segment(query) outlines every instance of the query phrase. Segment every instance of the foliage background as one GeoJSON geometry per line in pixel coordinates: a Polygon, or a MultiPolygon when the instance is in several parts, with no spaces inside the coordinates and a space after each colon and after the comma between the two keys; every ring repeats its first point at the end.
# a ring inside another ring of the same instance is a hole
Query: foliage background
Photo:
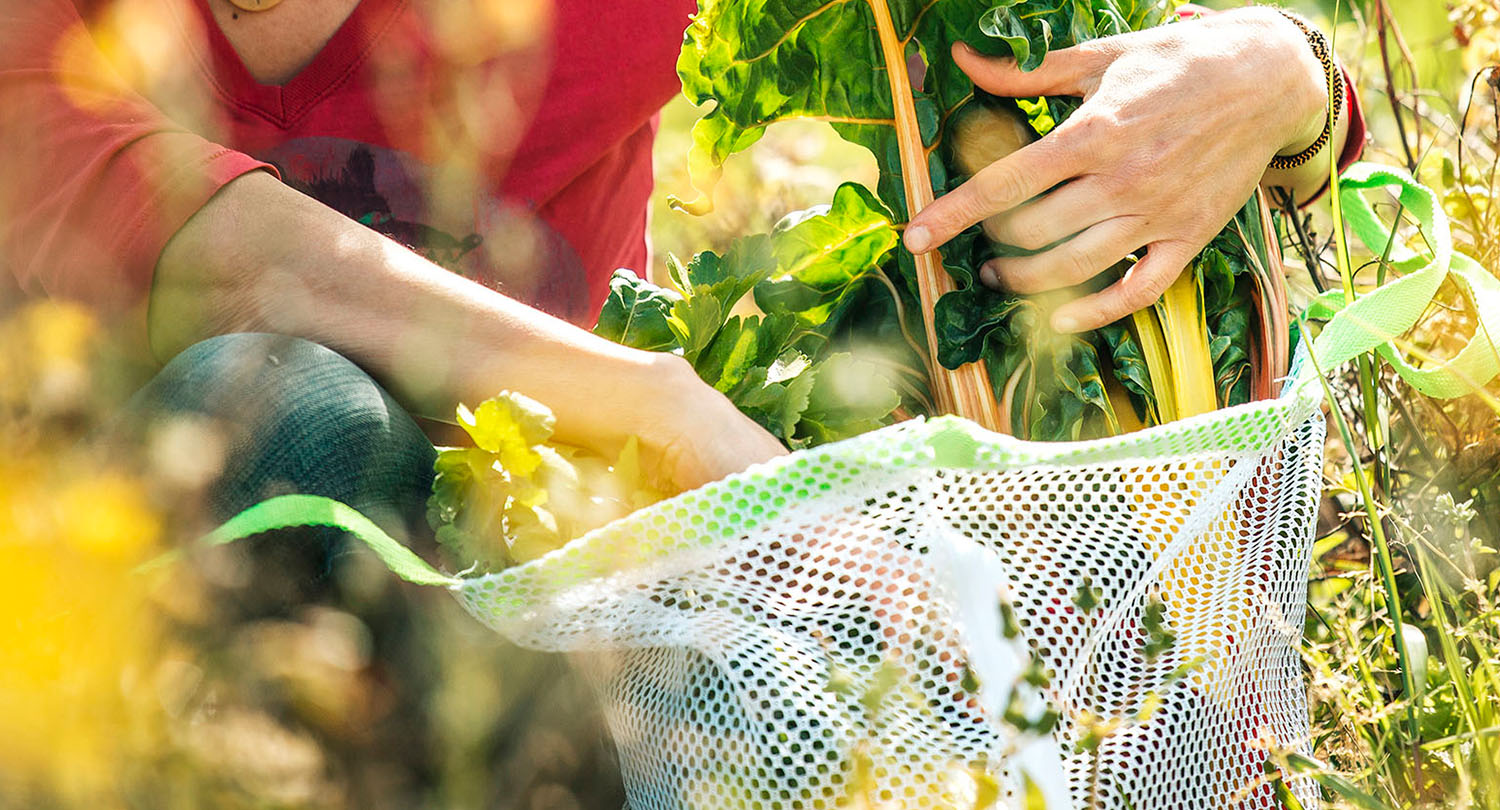
{"type": "MultiPolygon", "coordinates": [[[[559,659],[511,648],[467,617],[447,595],[396,583],[368,554],[299,537],[266,538],[241,547],[204,550],[186,542],[206,527],[191,505],[223,451],[201,425],[179,424],[154,436],[144,452],[114,453],[96,441],[139,373],[86,314],[65,305],[21,301],[0,292],[0,599],[0,807],[285,808],[614,808],[623,802],[606,735],[584,684],[559,659]]],[[[1287,763],[1319,774],[1337,801],[1360,806],[1500,807],[1500,580],[1495,561],[1500,535],[1500,390],[1446,404],[1426,400],[1384,374],[1374,406],[1376,430],[1364,429],[1365,402],[1351,373],[1335,385],[1339,408],[1359,427],[1352,447],[1331,439],[1306,642],[1319,764],[1287,763]],[[1427,648],[1421,660],[1397,658],[1351,463],[1357,457],[1374,480],[1378,509],[1393,537],[1407,646],[1427,648]],[[1415,696],[1402,688],[1401,667],[1420,672],[1415,696]]],[[[1411,168],[1443,194],[1463,247],[1495,270],[1500,247],[1493,206],[1496,94],[1484,71],[1500,62],[1500,4],[1493,0],[1359,0],[1339,5],[1338,46],[1360,89],[1374,139],[1366,157],[1411,168]]],[[[828,200],[839,181],[874,182],[869,156],[815,123],[781,125],[728,166],[715,213],[700,219],[666,209],[667,193],[688,194],[684,156],[695,111],[681,98],[664,110],[657,149],[659,195],[651,226],[661,281],[661,256],[724,248],[736,236],[765,230],[789,212],[828,200]]],[[[1327,213],[1321,206],[1286,232],[1290,282],[1303,296],[1333,277],[1327,213]]],[[[1412,339],[1414,348],[1438,350],[1470,323],[1454,298],[1412,339]]],[[[1293,3],[1329,29],[1335,1],[1293,3]]]]}

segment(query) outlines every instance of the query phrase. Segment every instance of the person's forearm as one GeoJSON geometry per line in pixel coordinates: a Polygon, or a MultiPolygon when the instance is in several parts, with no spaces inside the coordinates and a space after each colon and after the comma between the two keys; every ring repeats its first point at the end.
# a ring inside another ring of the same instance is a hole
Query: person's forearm
{"type": "Polygon", "coordinates": [[[381,380],[401,402],[419,414],[450,418],[456,401],[475,403],[506,387],[535,397],[556,412],[559,440],[591,446],[613,443],[638,432],[661,392],[678,383],[688,367],[678,357],[628,350],[435,266],[414,253],[259,172],[231,181],[171,239],[158,264],[151,300],[150,329],[153,350],[164,359],[206,336],[236,331],[266,331],[302,337],[338,350],[381,380]]]}

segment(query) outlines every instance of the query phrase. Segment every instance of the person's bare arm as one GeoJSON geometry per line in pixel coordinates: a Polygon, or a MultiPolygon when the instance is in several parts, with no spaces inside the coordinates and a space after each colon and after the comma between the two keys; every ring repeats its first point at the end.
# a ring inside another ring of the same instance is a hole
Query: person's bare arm
{"type": "Polygon", "coordinates": [[[280,183],[268,173],[256,172],[230,182],[177,232],[161,255],[151,296],[149,324],[152,349],[163,359],[208,336],[237,331],[263,331],[302,337],[341,352],[380,380],[416,414],[450,418],[456,401],[475,403],[504,389],[520,391],[548,405],[557,414],[557,440],[606,451],[637,435],[663,481],[681,488],[697,486],[784,451],[778,442],[697,377],[682,358],[619,346],[437,267],[409,250],[280,183]]]}
{"type": "MultiPolygon", "coordinates": [[[[1348,101],[1333,127],[1330,140],[1302,165],[1291,169],[1267,169],[1261,179],[1261,184],[1269,189],[1276,189],[1289,195],[1294,204],[1300,206],[1307,203],[1328,186],[1330,179],[1330,160],[1343,153],[1349,137],[1350,127],[1348,101]]],[[[1326,114],[1323,119],[1315,119],[1301,138],[1283,152],[1290,155],[1296,155],[1311,147],[1326,124],[1326,114]]],[[[1353,86],[1347,86],[1345,94],[1354,92],[1353,86]]]]}

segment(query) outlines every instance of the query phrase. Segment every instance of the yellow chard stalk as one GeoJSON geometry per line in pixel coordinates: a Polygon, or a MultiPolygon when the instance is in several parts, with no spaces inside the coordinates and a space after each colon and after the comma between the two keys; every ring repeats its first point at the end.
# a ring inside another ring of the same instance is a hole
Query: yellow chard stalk
{"type": "MultiPolygon", "coordinates": [[[[1155,397],[1158,424],[1211,412],[1219,408],[1200,275],[1195,264],[1182,273],[1153,307],[1133,314],[1132,323],[1146,360],[1155,397]]],[[[1163,600],[1169,622],[1182,627],[1184,614],[1208,609],[1196,595],[1234,589],[1235,599],[1226,600],[1215,625],[1223,629],[1225,637],[1185,640],[1189,652],[1210,658],[1203,668],[1192,675],[1195,685],[1222,700],[1221,686],[1225,663],[1218,659],[1229,652],[1228,635],[1242,638],[1245,621],[1233,615],[1243,597],[1244,583],[1218,579],[1234,562],[1235,513],[1231,507],[1183,552],[1161,576],[1163,600]]],[[[1154,554],[1160,555],[1172,540],[1175,527],[1172,515],[1182,513],[1187,505],[1178,502],[1170,490],[1152,489],[1142,481],[1146,494],[1138,494],[1137,521],[1154,554]]]]}
{"type": "Polygon", "coordinates": [[[1169,360],[1175,401],[1175,418],[1180,419],[1211,412],[1218,407],[1213,366],[1202,290],[1196,267],[1190,267],[1168,288],[1154,308],[1159,315],[1169,360]]]}

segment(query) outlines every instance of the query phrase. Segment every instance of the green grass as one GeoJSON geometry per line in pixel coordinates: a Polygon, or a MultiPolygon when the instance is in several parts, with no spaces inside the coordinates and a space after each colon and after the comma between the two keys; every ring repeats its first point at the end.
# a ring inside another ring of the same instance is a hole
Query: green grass
{"type": "MultiPolygon", "coordinates": [[[[1493,406],[1496,385],[1451,402],[1432,400],[1408,388],[1373,353],[1331,380],[1329,394],[1334,404],[1322,530],[1312,579],[1304,649],[1311,687],[1315,760],[1289,763],[1292,770],[1315,775],[1335,807],[1500,807],[1500,618],[1496,542],[1500,537],[1500,482],[1495,466],[1500,415],[1493,406]]],[[[1495,96],[1486,64],[1500,10],[1487,3],[1454,3],[1448,32],[1431,26],[1437,4],[1357,3],[1353,22],[1339,26],[1340,50],[1353,59],[1377,143],[1365,157],[1408,168],[1438,193],[1454,223],[1457,247],[1493,267],[1499,248],[1494,210],[1495,96]],[[1421,37],[1402,32],[1408,15],[1421,37]]],[[[1302,222],[1301,256],[1317,286],[1353,293],[1394,273],[1381,256],[1355,254],[1345,238],[1336,203],[1328,221],[1315,214],[1302,222]]],[[[1414,359],[1444,356],[1476,326],[1467,302],[1449,288],[1412,335],[1391,337],[1414,359]]],[[[1397,236],[1420,250],[1420,236],[1408,226],[1397,236]]],[[[1382,210],[1393,222],[1404,213],[1392,203],[1382,210]]]]}

